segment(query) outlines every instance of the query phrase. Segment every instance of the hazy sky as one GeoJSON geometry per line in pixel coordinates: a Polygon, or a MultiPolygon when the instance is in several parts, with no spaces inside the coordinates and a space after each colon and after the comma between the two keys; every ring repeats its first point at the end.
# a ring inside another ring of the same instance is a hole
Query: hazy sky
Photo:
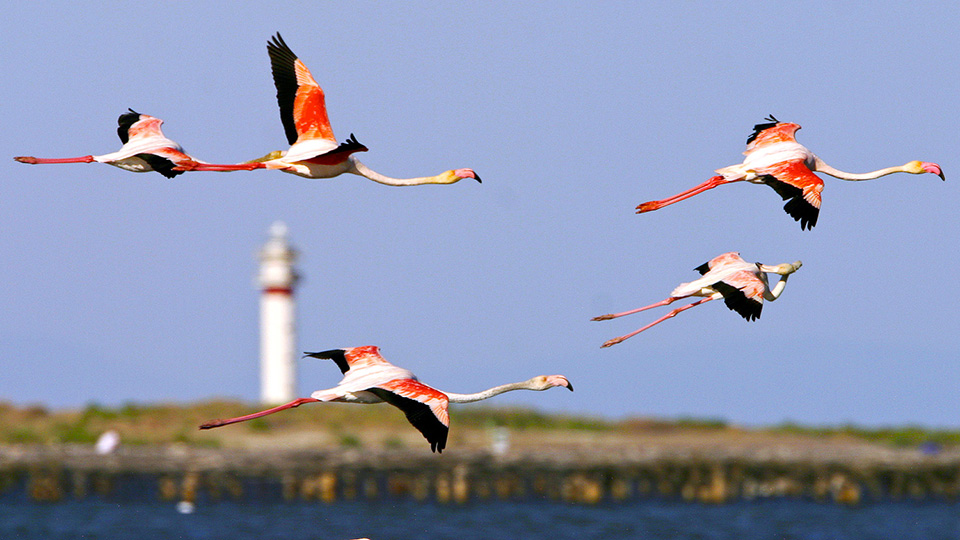
{"type": "MultiPolygon", "coordinates": [[[[534,405],[548,411],[605,415],[722,417],[736,423],[903,424],[959,427],[960,325],[955,291],[939,288],[960,264],[958,117],[960,8],[950,3],[621,3],[587,4],[398,3],[283,2],[281,10],[260,2],[85,6],[77,3],[11,3],[4,9],[0,136],[6,158],[0,160],[0,358],[0,400],[66,406],[234,398],[255,401],[258,395],[257,251],[274,220],[286,221],[300,258],[299,350],[376,344],[387,358],[443,390],[469,392],[539,374],[564,373],[577,392],[515,392],[490,403],[534,405]],[[323,86],[334,131],[341,140],[352,133],[371,150],[357,157],[379,172],[404,178],[471,166],[484,181],[394,189],[354,176],[312,181],[274,171],[186,174],[172,180],[96,164],[26,166],[12,156],[67,157],[116,151],[116,118],[128,108],[165,119],[164,132],[202,160],[234,163],[286,147],[264,44],[278,30],[323,86]],[[819,224],[802,232],[772,188],[743,183],[725,186],[651,214],[634,215],[637,203],[672,195],[741,160],[746,136],[768,114],[804,126],[797,139],[837,169],[860,172],[918,160],[939,162],[948,177],[900,174],[861,184],[827,178],[819,224]],[[698,307],[608,350],[598,345],[661,316],[665,309],[602,323],[589,318],[662,300],[678,284],[698,277],[692,268],[727,250],[768,264],[803,260],[779,301],[767,305],[760,320],[749,324],[717,301],[698,307]]],[[[303,393],[336,385],[341,375],[333,364],[304,359],[299,386],[303,393]]]]}

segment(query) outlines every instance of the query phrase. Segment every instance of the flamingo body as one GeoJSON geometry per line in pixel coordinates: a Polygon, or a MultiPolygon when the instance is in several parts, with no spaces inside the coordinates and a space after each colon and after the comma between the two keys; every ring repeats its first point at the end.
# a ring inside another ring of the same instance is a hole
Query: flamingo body
{"type": "Polygon", "coordinates": [[[146,172],[155,171],[170,179],[184,171],[176,167],[199,162],[184,152],[182,147],[174,141],[165,137],[161,129],[163,120],[128,109],[128,113],[122,114],[118,119],[118,134],[124,146],[115,152],[102,155],[91,155],[74,158],[37,158],[30,156],[20,156],[13,158],[21,163],[36,164],[65,163],[85,163],[96,162],[105,163],[132,172],[146,172]]]}
{"type": "Polygon", "coordinates": [[[331,178],[347,173],[363,176],[379,183],[395,186],[454,183],[464,178],[481,179],[473,170],[465,168],[446,171],[436,176],[403,179],[391,178],[371,170],[354,157],[354,153],[368,151],[367,147],[357,141],[352,133],[346,141],[338,144],[330,123],[325,102],[325,94],[308,69],[277,33],[267,45],[281,119],[290,148],[285,151],[274,151],[262,157],[243,164],[231,165],[197,165],[190,170],[232,170],[273,169],[311,179],[331,178]]]}
{"type": "Polygon", "coordinates": [[[660,302],[629,311],[595,317],[595,321],[607,320],[670,304],[677,300],[690,297],[702,297],[703,299],[673,310],[659,319],[633,332],[607,341],[602,346],[607,347],[617,344],[683,311],[711,300],[723,298],[726,306],[739,314],[748,321],[756,320],[760,317],[765,299],[772,301],[779,297],[786,284],[787,277],[802,266],[802,261],[772,266],[747,262],[737,252],[728,252],[714,258],[694,269],[700,273],[701,277],[691,282],[681,284],[673,290],[668,298],[660,302]],[[774,289],[770,288],[766,273],[778,273],[781,277],[774,289]]]}
{"type": "Polygon", "coordinates": [[[540,391],[559,386],[572,390],[572,386],[566,378],[560,375],[540,376],[526,381],[498,386],[476,394],[455,394],[441,391],[420,382],[412,372],[389,363],[380,354],[377,346],[364,346],[352,348],[331,350],[304,354],[309,357],[333,360],[345,376],[335,388],[314,391],[309,398],[303,398],[263,411],[226,420],[219,420],[203,424],[200,429],[208,429],[260,417],[311,402],[340,402],[365,404],[388,403],[403,411],[407,419],[430,443],[432,451],[442,452],[446,445],[449,423],[448,407],[450,402],[470,402],[485,399],[507,391],[524,389],[540,391]]]}
{"type": "Polygon", "coordinates": [[[765,123],[754,125],[754,131],[747,139],[747,146],[742,163],[715,170],[718,175],[698,186],[669,198],[640,204],[637,208],[637,213],[649,212],[680,201],[720,185],[740,181],[770,185],[785,202],[784,210],[800,224],[802,229],[812,229],[817,223],[822,200],[821,195],[825,182],[813,172],[823,172],[840,179],[854,181],[871,179],[897,172],[905,172],[913,174],[932,173],[945,179],[939,164],[928,162],[912,161],[902,166],[885,168],[868,173],[857,174],[844,172],[829,166],[795,139],[795,134],[801,128],[798,124],[781,122],[771,115],[765,123]]]}

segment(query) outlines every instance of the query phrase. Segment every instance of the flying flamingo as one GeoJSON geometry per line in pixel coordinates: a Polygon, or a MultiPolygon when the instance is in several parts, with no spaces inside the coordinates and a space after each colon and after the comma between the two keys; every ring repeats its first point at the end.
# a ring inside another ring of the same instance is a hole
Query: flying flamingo
{"type": "Polygon", "coordinates": [[[637,214],[655,210],[724,184],[740,181],[769,185],[785,200],[789,199],[783,209],[800,223],[802,229],[811,229],[816,225],[821,203],[821,193],[825,183],[813,172],[822,172],[843,180],[857,181],[873,179],[897,172],[905,172],[913,174],[933,173],[945,181],[945,177],[938,163],[911,161],[904,165],[886,168],[871,172],[858,174],[844,172],[830,166],[795,140],[795,132],[801,128],[798,124],[781,122],[771,115],[765,122],[754,126],[754,131],[747,139],[746,157],[742,163],[715,170],[718,174],[702,184],[667,199],[642,203],[637,208],[637,214]]]}
{"type": "Polygon", "coordinates": [[[34,164],[75,163],[87,163],[96,162],[105,163],[133,172],[144,172],[155,171],[170,179],[184,172],[177,166],[198,163],[194,158],[184,152],[180,145],[164,136],[161,130],[163,120],[128,109],[128,113],[121,114],[118,119],[118,133],[123,145],[117,152],[101,155],[90,155],[72,158],[38,158],[30,156],[20,156],[13,158],[21,163],[34,164]]]}
{"type": "Polygon", "coordinates": [[[308,178],[330,178],[346,173],[356,174],[386,185],[401,186],[428,184],[452,184],[464,178],[480,179],[473,170],[466,168],[449,170],[435,176],[405,179],[391,178],[371,170],[352,155],[356,152],[367,151],[366,147],[357,141],[353,134],[339,145],[334,135],[327,114],[324,93],[305,65],[291,50],[278,33],[267,45],[282,121],[288,141],[292,146],[286,151],[275,151],[253,161],[235,165],[218,165],[200,164],[184,166],[190,170],[248,170],[260,168],[275,169],[308,178]]]}
{"type": "Polygon", "coordinates": [[[746,262],[735,252],[728,252],[714,258],[695,269],[703,277],[688,283],[683,283],[673,290],[667,299],[644,307],[624,312],[599,316],[591,320],[598,321],[611,319],[670,304],[677,300],[694,296],[704,298],[676,309],[653,322],[631,333],[606,341],[601,347],[608,347],[621,342],[683,311],[708,301],[723,298],[727,307],[736,312],[749,321],[760,318],[764,299],[772,301],[778,298],[784,289],[788,276],[803,266],[801,261],[773,266],[746,262]],[[766,273],[775,273],[781,276],[774,288],[770,289],[766,273]]]}
{"type": "Polygon", "coordinates": [[[473,394],[460,394],[440,391],[422,383],[408,370],[392,365],[381,356],[377,346],[360,347],[305,353],[305,357],[333,360],[345,376],[335,388],[314,391],[309,398],[300,398],[279,406],[255,413],[226,420],[216,420],[201,425],[199,429],[208,429],[253,419],[311,402],[339,402],[369,404],[386,402],[402,410],[411,424],[424,435],[430,444],[432,451],[441,452],[445,448],[449,426],[448,403],[467,403],[483,400],[505,392],[523,389],[541,391],[554,387],[563,387],[573,390],[572,384],[562,375],[537,376],[526,381],[501,385],[473,394]]]}

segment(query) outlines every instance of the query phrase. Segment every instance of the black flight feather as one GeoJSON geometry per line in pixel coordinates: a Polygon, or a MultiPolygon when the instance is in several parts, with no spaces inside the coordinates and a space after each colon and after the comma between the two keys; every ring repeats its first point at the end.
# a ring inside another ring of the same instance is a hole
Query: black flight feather
{"type": "Polygon", "coordinates": [[[763,303],[749,298],[739,289],[722,281],[720,281],[710,286],[722,294],[725,303],[728,308],[736,312],[749,321],[759,319],[763,305],[763,303]]]}
{"type": "Polygon", "coordinates": [[[705,275],[710,269],[709,265],[709,261],[697,267],[694,270],[698,272],[702,275],[705,275]]]}
{"type": "Polygon", "coordinates": [[[345,153],[348,155],[357,152],[367,151],[368,149],[366,146],[356,140],[355,136],[351,133],[349,137],[338,145],[338,147],[322,155],[332,155],[341,153],[345,153]]]}
{"type": "Polygon", "coordinates": [[[134,156],[142,159],[155,171],[167,178],[173,178],[178,175],[183,173],[183,171],[174,170],[175,164],[168,159],[151,153],[141,153],[134,156]]]}
{"type": "Polygon", "coordinates": [[[436,417],[430,407],[416,400],[400,396],[387,390],[377,387],[366,389],[373,393],[386,402],[398,408],[403,411],[407,419],[430,443],[432,451],[441,453],[445,447],[449,428],[436,417]]]}
{"type": "Polygon", "coordinates": [[[811,204],[804,198],[802,189],[787,183],[778,180],[774,177],[770,175],[764,175],[760,179],[776,191],[781,196],[783,200],[789,200],[783,208],[791,217],[800,222],[802,230],[811,229],[816,225],[819,213],[819,208],[811,204]]]}
{"type": "Polygon", "coordinates": [[[304,357],[309,357],[321,359],[332,359],[344,375],[350,368],[350,367],[346,360],[344,349],[335,349],[319,352],[304,352],[304,357]]]}
{"type": "Polygon", "coordinates": [[[278,32],[267,45],[268,52],[271,63],[272,74],[277,92],[277,98],[281,117],[288,143],[292,145],[297,141],[298,135],[294,118],[294,104],[298,87],[295,68],[297,57],[286,44],[278,32]]]}
{"type": "Polygon", "coordinates": [[[117,131],[122,144],[126,144],[129,139],[129,128],[140,119],[140,114],[128,108],[130,112],[120,115],[118,119],[118,129],[117,131]]]}

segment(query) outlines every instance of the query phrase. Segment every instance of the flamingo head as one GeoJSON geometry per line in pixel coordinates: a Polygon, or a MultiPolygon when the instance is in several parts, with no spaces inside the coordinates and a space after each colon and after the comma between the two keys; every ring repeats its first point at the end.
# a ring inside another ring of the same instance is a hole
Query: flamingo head
{"type": "Polygon", "coordinates": [[[762,272],[776,273],[780,275],[788,275],[797,271],[802,265],[802,261],[797,260],[793,263],[787,263],[776,265],[766,265],[760,264],[759,266],[762,272]]]}
{"type": "Polygon", "coordinates": [[[460,168],[462,169],[450,170],[439,175],[437,183],[444,184],[451,184],[459,181],[465,178],[471,178],[481,182],[480,178],[472,169],[466,168],[460,168]]]}
{"type": "Polygon", "coordinates": [[[945,176],[942,171],[942,170],[938,164],[930,162],[910,162],[913,163],[919,163],[920,170],[916,173],[930,173],[938,175],[941,179],[945,181],[945,176]]]}
{"type": "Polygon", "coordinates": [[[284,156],[286,152],[281,150],[277,150],[269,153],[262,157],[244,162],[245,163],[257,163],[269,161],[273,160],[278,159],[284,156]]]}
{"type": "Polygon", "coordinates": [[[566,377],[561,375],[542,375],[531,379],[531,389],[541,391],[556,387],[564,387],[573,392],[573,387],[566,377]]]}

